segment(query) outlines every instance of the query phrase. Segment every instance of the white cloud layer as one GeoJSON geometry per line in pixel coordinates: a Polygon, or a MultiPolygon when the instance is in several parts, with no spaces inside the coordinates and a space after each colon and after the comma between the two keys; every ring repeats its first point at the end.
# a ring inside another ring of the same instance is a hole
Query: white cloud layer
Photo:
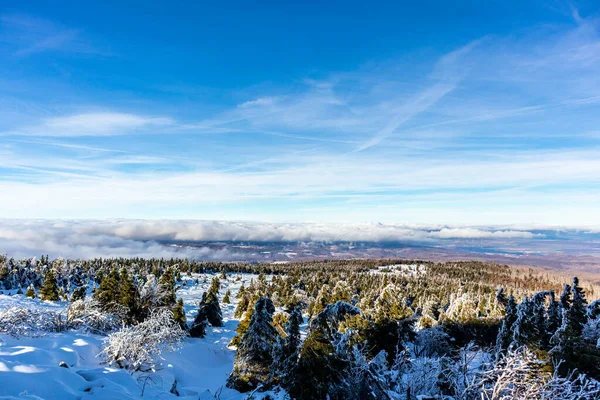
{"type": "Polygon", "coordinates": [[[162,244],[163,241],[199,242],[208,241],[254,241],[258,242],[279,241],[301,242],[358,241],[379,242],[400,241],[433,243],[443,239],[532,239],[539,235],[526,231],[502,228],[425,226],[416,226],[372,223],[356,224],[282,223],[221,221],[149,220],[59,221],[34,220],[0,220],[0,252],[17,257],[28,257],[47,253],[54,257],[83,258],[124,256],[131,257],[188,257],[198,259],[232,260],[240,256],[227,250],[216,250],[205,247],[194,249],[186,247],[181,248],[162,244]]]}

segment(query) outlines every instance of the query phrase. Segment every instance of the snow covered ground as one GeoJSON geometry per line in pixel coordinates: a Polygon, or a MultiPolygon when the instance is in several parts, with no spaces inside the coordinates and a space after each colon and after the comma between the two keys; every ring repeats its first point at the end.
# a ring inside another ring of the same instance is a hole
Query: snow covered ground
{"type": "MultiPolygon", "coordinates": [[[[244,281],[246,287],[256,275],[240,274],[241,280],[234,279],[239,275],[233,274],[226,280],[221,280],[220,300],[230,288],[232,305],[221,304],[225,327],[207,329],[207,336],[201,339],[186,338],[181,350],[163,354],[164,360],[155,373],[130,373],[125,370],[107,367],[97,355],[101,350],[105,337],[79,332],[54,333],[39,337],[25,337],[17,338],[0,334],[0,399],[135,399],[142,398],[157,399],[161,398],[239,400],[248,398],[248,394],[243,394],[225,387],[226,380],[233,367],[235,350],[227,347],[234,334],[239,320],[232,318],[236,300],[235,295],[244,281]],[[179,397],[170,392],[175,381],[179,397]],[[63,361],[68,368],[59,365],[63,361]]],[[[177,295],[184,300],[188,322],[193,321],[202,293],[208,289],[212,275],[205,274],[182,277],[186,284],[178,289],[177,295]]],[[[0,309],[15,306],[57,311],[67,305],[62,302],[42,302],[37,299],[29,299],[21,295],[0,295],[0,309]]]]}
{"type": "Polygon", "coordinates": [[[426,266],[420,264],[395,264],[391,265],[380,266],[376,269],[368,271],[368,273],[373,274],[384,274],[388,273],[401,275],[406,276],[412,276],[421,274],[425,273],[426,266]]]}

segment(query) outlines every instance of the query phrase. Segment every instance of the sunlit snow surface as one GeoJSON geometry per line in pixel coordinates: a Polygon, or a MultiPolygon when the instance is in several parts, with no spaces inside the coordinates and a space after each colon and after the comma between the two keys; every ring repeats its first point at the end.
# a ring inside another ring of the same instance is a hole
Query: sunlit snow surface
{"type": "MultiPolygon", "coordinates": [[[[97,356],[106,337],[78,332],[68,332],[33,338],[16,338],[0,334],[0,399],[138,399],[176,398],[181,399],[215,399],[215,393],[221,391],[220,400],[241,400],[248,396],[225,387],[226,380],[232,369],[236,350],[226,347],[234,335],[238,322],[233,316],[236,301],[235,296],[243,281],[247,286],[256,275],[244,274],[230,274],[222,283],[220,294],[221,299],[229,287],[232,293],[230,305],[221,304],[224,320],[224,328],[208,328],[206,337],[201,339],[187,338],[179,351],[163,354],[164,359],[156,373],[137,373],[131,374],[124,370],[108,367],[97,356]],[[170,390],[175,380],[180,397],[171,394],[170,390]],[[59,367],[60,362],[66,363],[70,368],[59,367]],[[236,276],[241,276],[243,280],[235,281],[236,276]]],[[[182,277],[186,285],[179,288],[177,295],[184,300],[188,322],[193,320],[203,292],[208,289],[212,275],[204,274],[182,277]],[[197,278],[200,284],[195,284],[197,278]]],[[[16,306],[38,308],[43,310],[60,309],[67,305],[63,302],[42,302],[37,299],[28,299],[21,295],[0,295],[0,308],[16,306]]],[[[273,398],[283,398],[283,393],[269,393],[273,398]]]]}

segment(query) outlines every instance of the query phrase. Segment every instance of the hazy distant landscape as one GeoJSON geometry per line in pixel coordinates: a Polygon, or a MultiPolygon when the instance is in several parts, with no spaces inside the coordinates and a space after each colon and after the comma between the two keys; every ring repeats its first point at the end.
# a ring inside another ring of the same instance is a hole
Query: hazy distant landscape
{"type": "Polygon", "coordinates": [[[511,226],[466,226],[375,224],[353,224],[275,223],[175,220],[143,221],[139,220],[67,221],[5,220],[0,229],[0,246],[6,254],[15,257],[26,257],[32,254],[48,254],[53,257],[81,258],[130,256],[151,257],[188,257],[195,260],[207,260],[253,262],[279,262],[339,259],[398,258],[437,261],[462,260],[482,260],[512,265],[531,266],[590,274],[600,273],[600,231],[589,228],[563,228],[559,229],[511,226]]]}

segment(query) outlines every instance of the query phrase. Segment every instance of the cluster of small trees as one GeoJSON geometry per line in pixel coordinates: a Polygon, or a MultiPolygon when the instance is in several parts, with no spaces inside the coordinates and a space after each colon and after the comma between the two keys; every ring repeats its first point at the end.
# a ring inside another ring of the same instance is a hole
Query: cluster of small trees
{"type": "MultiPolygon", "coordinates": [[[[576,277],[559,298],[552,289],[535,292],[509,285],[510,297],[501,289],[495,293],[485,277],[464,282],[453,292],[448,291],[457,284],[445,271],[443,280],[435,276],[422,277],[360,272],[349,274],[352,279],[332,280],[345,272],[334,270],[329,277],[327,272],[301,269],[289,275],[275,275],[270,282],[261,277],[239,291],[236,314],[241,320],[233,343],[239,349],[228,386],[241,391],[282,387],[295,399],[329,398],[333,399],[402,398],[412,399],[418,396],[450,397],[460,399],[551,398],[559,393],[573,399],[594,399],[600,396],[600,301],[587,305],[585,292],[576,277]],[[300,328],[304,313],[308,321],[305,341],[300,340],[300,328]],[[537,377],[528,384],[527,377],[533,374],[537,377]],[[287,311],[275,313],[276,307],[282,307],[287,311]],[[434,287],[429,281],[444,283],[434,287]]],[[[557,288],[556,283],[546,281],[551,288],[557,288]]]]}

